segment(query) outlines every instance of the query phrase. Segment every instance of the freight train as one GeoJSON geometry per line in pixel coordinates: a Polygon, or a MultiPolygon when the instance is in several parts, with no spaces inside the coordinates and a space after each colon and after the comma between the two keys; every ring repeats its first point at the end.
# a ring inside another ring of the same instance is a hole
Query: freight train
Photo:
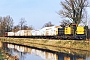
{"type": "Polygon", "coordinates": [[[86,26],[79,26],[76,24],[70,24],[66,26],[61,27],[63,26],[57,26],[45,27],[41,29],[37,30],[20,30],[16,32],[5,32],[5,37],[11,37],[24,38],[43,38],[47,39],[45,38],[54,39],[72,39],[70,40],[75,39],[83,39],[84,40],[88,38],[88,27],[86,26]]]}

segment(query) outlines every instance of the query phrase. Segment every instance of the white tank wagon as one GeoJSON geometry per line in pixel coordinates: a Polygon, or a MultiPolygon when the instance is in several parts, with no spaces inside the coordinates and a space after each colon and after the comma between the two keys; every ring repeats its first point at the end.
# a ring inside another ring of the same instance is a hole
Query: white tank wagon
{"type": "Polygon", "coordinates": [[[6,32],[5,35],[7,37],[12,37],[25,38],[23,37],[28,38],[49,38],[54,37],[58,35],[58,28],[63,28],[60,26],[52,26],[50,27],[45,27],[41,29],[35,30],[20,30],[16,32],[6,32]]]}

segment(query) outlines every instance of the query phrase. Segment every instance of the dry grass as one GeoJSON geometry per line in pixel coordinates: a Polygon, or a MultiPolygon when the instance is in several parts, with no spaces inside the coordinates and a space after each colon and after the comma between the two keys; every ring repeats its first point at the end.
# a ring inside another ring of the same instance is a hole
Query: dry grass
{"type": "MultiPolygon", "coordinates": [[[[41,45],[50,46],[59,47],[63,47],[77,49],[86,50],[90,51],[90,42],[84,40],[80,41],[81,40],[77,41],[79,40],[74,41],[76,40],[55,40],[41,39],[37,39],[23,38],[0,38],[1,41],[4,42],[8,42],[20,44],[27,45],[29,46],[33,44],[34,46],[41,45]]],[[[47,47],[42,46],[45,48],[47,47]]]]}

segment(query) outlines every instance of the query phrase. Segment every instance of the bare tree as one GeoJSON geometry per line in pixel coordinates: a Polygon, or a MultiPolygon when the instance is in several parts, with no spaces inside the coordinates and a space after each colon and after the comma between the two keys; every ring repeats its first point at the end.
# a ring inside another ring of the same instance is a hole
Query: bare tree
{"type": "Polygon", "coordinates": [[[62,20],[64,21],[60,22],[62,24],[59,24],[63,27],[64,27],[69,24],[70,24],[72,23],[68,20],[62,20]]]}
{"type": "Polygon", "coordinates": [[[13,19],[9,16],[5,16],[7,17],[0,17],[0,36],[4,36],[4,33],[12,30],[13,26],[13,19]]]}
{"type": "Polygon", "coordinates": [[[85,8],[88,7],[88,1],[86,0],[66,0],[62,2],[61,3],[61,4],[63,8],[63,10],[60,10],[60,12],[58,14],[65,18],[67,18],[72,21],[72,23],[78,24],[82,22],[85,17],[85,13],[84,15],[85,11],[85,8]]]}
{"type": "Polygon", "coordinates": [[[1,29],[2,17],[0,17],[0,32],[1,30],[1,29]]]}
{"type": "Polygon", "coordinates": [[[4,16],[4,21],[6,25],[6,27],[5,27],[7,32],[12,30],[13,26],[13,20],[10,16],[6,16],[5,18],[4,16]]]}
{"type": "Polygon", "coordinates": [[[89,30],[90,28],[90,21],[89,19],[88,24],[89,30]]]}
{"type": "Polygon", "coordinates": [[[25,25],[26,21],[25,18],[21,18],[19,24],[21,28],[21,31],[25,25]]]}
{"type": "Polygon", "coordinates": [[[0,19],[0,36],[4,35],[3,34],[2,23],[3,18],[1,16],[0,19]]]}
{"type": "Polygon", "coordinates": [[[32,25],[30,26],[28,26],[28,30],[33,30],[34,28],[32,25]]]}
{"type": "Polygon", "coordinates": [[[50,22],[46,23],[45,23],[43,27],[48,27],[53,26],[55,25],[50,22]]]}
{"type": "Polygon", "coordinates": [[[13,26],[15,27],[11,30],[14,32],[16,32],[20,30],[20,26],[19,25],[15,25],[17,26],[13,26]]]}

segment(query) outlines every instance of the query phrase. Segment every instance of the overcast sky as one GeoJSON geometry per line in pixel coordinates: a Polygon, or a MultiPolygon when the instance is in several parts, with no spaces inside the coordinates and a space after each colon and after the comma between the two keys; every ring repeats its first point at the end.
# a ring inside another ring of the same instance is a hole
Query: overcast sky
{"type": "Polygon", "coordinates": [[[62,20],[60,16],[55,12],[57,12],[61,9],[60,2],[62,0],[0,0],[0,16],[4,17],[5,16],[10,15],[12,17],[14,21],[14,25],[17,25],[19,22],[22,16],[23,17],[24,17],[27,22],[27,25],[32,25],[35,29],[39,29],[40,28],[46,23],[50,21],[55,25],[59,25],[61,20],[62,20]]]}

